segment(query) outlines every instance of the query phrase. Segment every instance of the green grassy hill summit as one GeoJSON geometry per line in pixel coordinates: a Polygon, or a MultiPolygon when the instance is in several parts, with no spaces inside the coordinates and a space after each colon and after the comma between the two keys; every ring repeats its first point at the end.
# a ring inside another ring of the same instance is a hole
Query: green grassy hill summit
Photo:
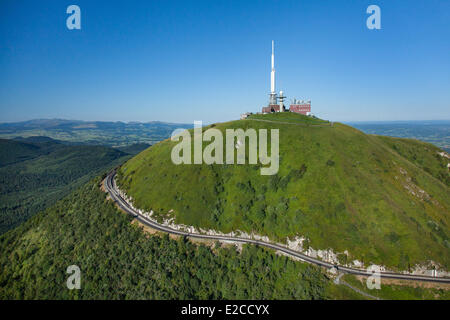
{"type": "Polygon", "coordinates": [[[266,235],[272,240],[283,242],[289,237],[302,236],[306,238],[304,246],[316,249],[331,249],[338,253],[348,252],[348,256],[343,254],[338,255],[341,262],[357,259],[367,264],[372,263],[384,265],[395,270],[408,270],[416,264],[432,260],[448,270],[450,265],[449,215],[450,209],[448,160],[438,153],[443,151],[430,144],[414,140],[368,135],[349,126],[290,113],[254,115],[248,119],[215,124],[205,128],[213,127],[223,132],[227,129],[279,129],[280,156],[279,169],[277,175],[265,176],[260,174],[260,165],[172,164],[171,151],[177,142],[166,140],[151,147],[125,163],[118,172],[118,182],[123,191],[133,198],[135,205],[162,217],[175,217],[175,222],[225,232],[236,230],[266,235]]]}

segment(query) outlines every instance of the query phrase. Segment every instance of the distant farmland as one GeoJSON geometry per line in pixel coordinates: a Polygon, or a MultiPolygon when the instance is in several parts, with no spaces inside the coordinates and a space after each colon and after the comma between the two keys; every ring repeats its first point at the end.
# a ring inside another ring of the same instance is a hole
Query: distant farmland
{"type": "Polygon", "coordinates": [[[411,138],[431,143],[449,152],[450,152],[450,120],[443,120],[441,121],[413,121],[369,122],[353,122],[348,124],[366,133],[382,135],[405,138],[411,138]]]}

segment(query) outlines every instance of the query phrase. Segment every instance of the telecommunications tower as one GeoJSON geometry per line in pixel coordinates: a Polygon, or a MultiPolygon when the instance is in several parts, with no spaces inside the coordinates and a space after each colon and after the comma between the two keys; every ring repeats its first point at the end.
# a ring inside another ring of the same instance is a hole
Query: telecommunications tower
{"type": "Polygon", "coordinates": [[[270,94],[269,105],[277,105],[277,95],[275,89],[275,75],[274,56],[274,42],[272,39],[272,46],[271,65],[271,90],[270,94]]]}

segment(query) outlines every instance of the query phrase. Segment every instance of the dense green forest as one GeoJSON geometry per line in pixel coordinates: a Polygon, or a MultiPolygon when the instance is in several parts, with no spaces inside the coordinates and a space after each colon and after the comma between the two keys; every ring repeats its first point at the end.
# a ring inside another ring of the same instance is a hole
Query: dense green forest
{"type": "Polygon", "coordinates": [[[45,155],[50,153],[62,145],[58,141],[50,139],[42,139],[45,137],[32,137],[34,138],[12,140],[4,139],[0,139],[0,167],[3,167],[12,164],[36,158],[40,156],[45,155]]]}
{"type": "Polygon", "coordinates": [[[150,236],[132,223],[130,217],[120,212],[99,188],[99,179],[88,183],[47,210],[36,215],[17,228],[8,232],[0,237],[0,299],[194,299],[323,299],[328,297],[328,290],[337,291],[318,267],[296,262],[267,250],[253,246],[245,246],[240,254],[234,247],[222,247],[217,244],[212,248],[191,243],[184,238],[175,241],[167,236],[150,236]],[[66,286],[66,268],[74,264],[81,268],[81,290],[68,290],[66,286]]]}
{"type": "Polygon", "coordinates": [[[0,234],[4,233],[27,219],[32,215],[48,207],[75,189],[107,169],[117,165],[129,158],[133,154],[147,147],[148,145],[129,146],[126,152],[108,147],[79,145],[66,145],[60,142],[44,137],[33,137],[28,139],[14,140],[8,140],[0,139],[0,234]]]}

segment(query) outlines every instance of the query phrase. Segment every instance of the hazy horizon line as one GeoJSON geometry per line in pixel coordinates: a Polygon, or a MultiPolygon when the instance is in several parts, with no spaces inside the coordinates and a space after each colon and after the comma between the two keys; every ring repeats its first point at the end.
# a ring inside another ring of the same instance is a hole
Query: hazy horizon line
{"type": "MultiPolygon", "coordinates": [[[[104,122],[132,124],[133,123],[139,123],[143,124],[157,122],[171,124],[187,124],[190,122],[179,122],[167,120],[150,120],[146,121],[132,120],[127,121],[123,120],[87,120],[81,119],[59,118],[32,118],[26,120],[4,121],[0,122],[0,125],[5,124],[10,124],[27,122],[36,121],[65,121],[88,122],[104,122]]],[[[450,119],[423,119],[417,120],[418,119],[414,120],[339,120],[341,121],[329,120],[334,122],[351,123],[394,123],[417,122],[450,122],[450,119]]],[[[233,120],[224,120],[224,122],[233,121],[233,120]]],[[[209,123],[211,122],[204,122],[205,123],[209,123]]],[[[216,123],[212,121],[211,123],[216,123]]],[[[240,119],[235,119],[236,120],[240,119]]]]}

